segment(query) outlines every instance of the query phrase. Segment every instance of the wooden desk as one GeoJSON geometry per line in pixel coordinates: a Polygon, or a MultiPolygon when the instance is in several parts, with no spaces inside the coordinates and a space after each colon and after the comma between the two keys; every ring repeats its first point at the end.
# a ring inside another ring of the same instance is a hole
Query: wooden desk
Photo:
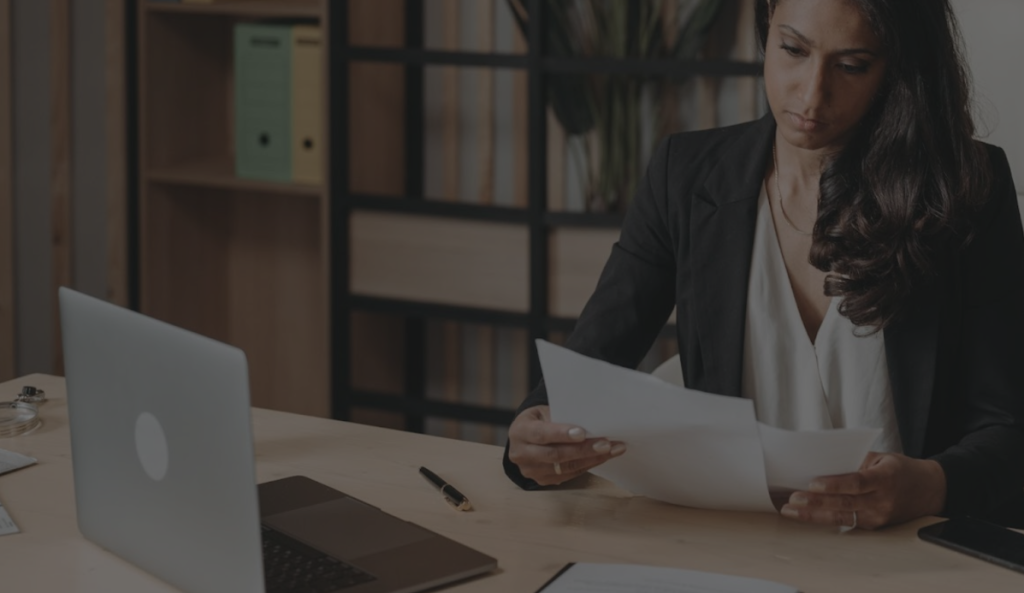
{"type": "MultiPolygon", "coordinates": [[[[688,509],[633,496],[598,478],[587,478],[557,491],[525,492],[512,485],[501,472],[501,448],[258,409],[254,411],[257,472],[259,481],[303,473],[407,519],[478,549],[499,559],[499,571],[447,589],[454,592],[532,592],[569,561],[646,563],[764,578],[792,584],[806,593],[882,591],[984,593],[1024,590],[1024,576],[918,540],[915,530],[934,521],[927,519],[879,532],[858,531],[841,535],[831,528],[799,524],[771,514],[717,512],[688,509]],[[416,472],[423,464],[450,480],[472,500],[476,510],[465,514],[451,510],[433,487],[416,472]]],[[[63,378],[34,375],[0,385],[0,401],[10,401],[25,383],[45,389],[49,398],[40,411],[45,424],[30,435],[0,440],[0,447],[36,457],[40,464],[0,477],[0,498],[23,532],[0,538],[0,580],[3,591],[48,592],[172,591],[167,585],[83,539],[77,532],[63,378]]]]}

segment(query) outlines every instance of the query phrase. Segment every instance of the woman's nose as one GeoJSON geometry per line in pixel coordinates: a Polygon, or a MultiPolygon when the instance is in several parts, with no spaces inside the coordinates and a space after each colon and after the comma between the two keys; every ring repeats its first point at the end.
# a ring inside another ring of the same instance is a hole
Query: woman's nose
{"type": "Polygon", "coordinates": [[[820,64],[814,64],[809,68],[801,90],[801,98],[806,108],[815,109],[827,104],[829,98],[827,73],[824,66],[820,64]]]}

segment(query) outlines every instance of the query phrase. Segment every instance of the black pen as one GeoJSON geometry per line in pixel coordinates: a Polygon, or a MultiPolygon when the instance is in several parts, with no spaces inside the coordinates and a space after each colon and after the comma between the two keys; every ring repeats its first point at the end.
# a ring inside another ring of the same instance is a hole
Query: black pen
{"type": "Polygon", "coordinates": [[[448,503],[454,508],[461,511],[466,511],[473,510],[470,501],[453,486],[425,467],[420,467],[419,472],[423,475],[439,489],[448,503]]]}

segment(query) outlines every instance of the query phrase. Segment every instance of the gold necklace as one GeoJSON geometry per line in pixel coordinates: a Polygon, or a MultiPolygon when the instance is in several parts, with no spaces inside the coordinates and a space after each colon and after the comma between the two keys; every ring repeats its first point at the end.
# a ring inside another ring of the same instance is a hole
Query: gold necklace
{"type": "Polygon", "coordinates": [[[804,236],[812,236],[814,232],[807,232],[802,230],[794,224],[784,209],[783,200],[779,178],[780,177],[776,150],[776,146],[773,142],[773,160],[775,168],[775,177],[779,206],[784,219],[793,230],[804,236]]]}

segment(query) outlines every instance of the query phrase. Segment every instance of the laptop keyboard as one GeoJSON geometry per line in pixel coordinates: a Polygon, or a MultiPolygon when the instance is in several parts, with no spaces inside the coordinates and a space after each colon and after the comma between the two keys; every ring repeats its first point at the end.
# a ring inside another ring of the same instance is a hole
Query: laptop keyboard
{"type": "Polygon", "coordinates": [[[373,576],[306,545],[276,530],[261,525],[266,593],[329,593],[375,580],[373,576]]]}

